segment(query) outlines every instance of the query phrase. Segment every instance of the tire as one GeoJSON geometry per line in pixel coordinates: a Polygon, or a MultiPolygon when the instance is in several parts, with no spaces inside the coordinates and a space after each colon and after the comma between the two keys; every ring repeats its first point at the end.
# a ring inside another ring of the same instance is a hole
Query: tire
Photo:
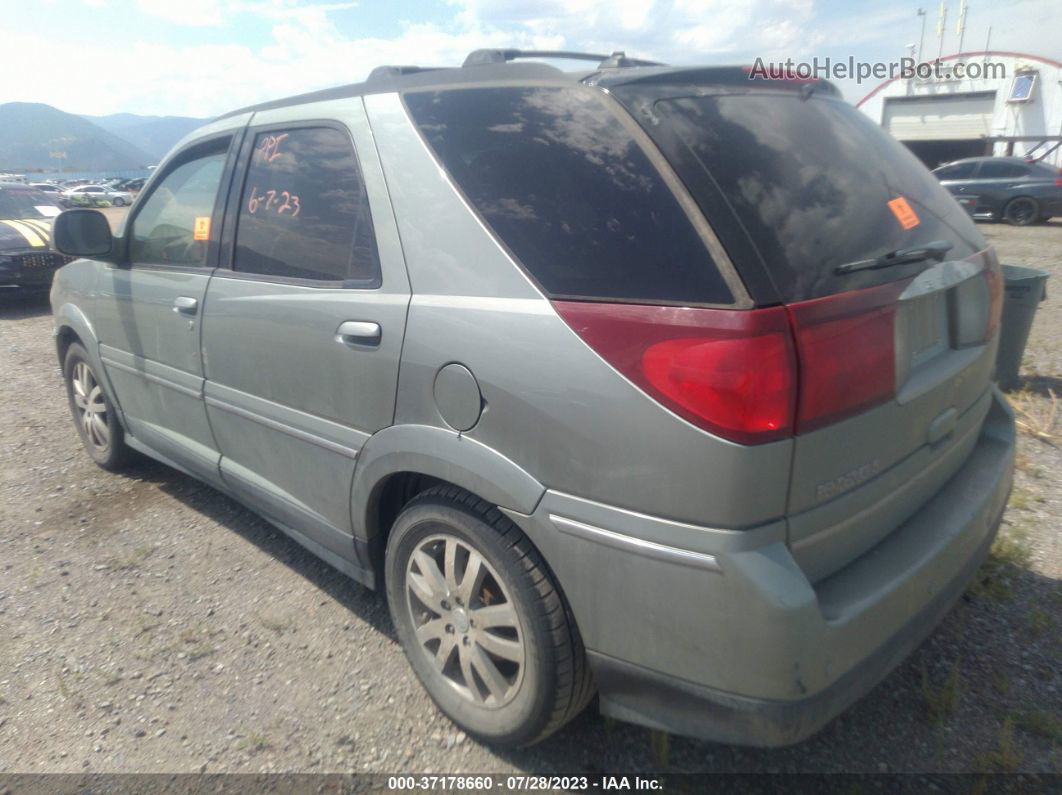
{"type": "Polygon", "coordinates": [[[83,445],[94,462],[102,468],[111,471],[117,471],[126,467],[133,459],[133,451],[124,443],[124,432],[111,403],[103,389],[84,349],[79,343],[72,343],[66,353],[63,370],[70,410],[83,445]]]}
{"type": "Polygon", "coordinates": [[[119,207],[125,206],[126,202],[124,198],[116,197],[112,202],[114,206],[119,207]]]}
{"type": "Polygon", "coordinates": [[[1030,197],[1020,196],[1009,200],[1003,209],[1003,218],[1008,224],[1022,226],[1030,225],[1036,222],[1040,217],[1040,210],[1037,201],[1030,197]]]}
{"type": "Polygon", "coordinates": [[[435,704],[467,734],[489,744],[521,747],[541,741],[580,713],[594,693],[582,641],[569,609],[539,553],[519,528],[495,507],[455,486],[438,486],[421,493],[408,504],[395,521],[388,542],[385,563],[386,590],[392,618],[407,659],[435,704]]]}

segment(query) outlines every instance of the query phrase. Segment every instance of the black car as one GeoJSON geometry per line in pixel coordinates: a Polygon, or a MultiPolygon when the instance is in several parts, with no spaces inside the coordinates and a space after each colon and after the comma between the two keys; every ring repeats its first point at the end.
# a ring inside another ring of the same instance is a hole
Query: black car
{"type": "Polygon", "coordinates": [[[1062,214],[1062,170],[1055,166],[1014,157],[978,157],[955,161],[938,167],[932,172],[941,182],[976,219],[1002,220],[1015,225],[1027,225],[1062,214]]]}
{"type": "Polygon", "coordinates": [[[55,271],[71,259],[55,251],[51,245],[51,227],[53,219],[61,211],[54,199],[48,194],[25,184],[0,182],[0,287],[9,286],[48,288],[55,271]]]}

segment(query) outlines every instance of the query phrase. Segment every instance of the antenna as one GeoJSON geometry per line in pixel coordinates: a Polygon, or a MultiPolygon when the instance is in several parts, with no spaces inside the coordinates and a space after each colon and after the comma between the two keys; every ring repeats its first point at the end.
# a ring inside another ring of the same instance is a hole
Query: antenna
{"type": "Polygon", "coordinates": [[[939,39],[938,54],[938,59],[942,57],[946,24],[947,12],[947,6],[945,0],[941,0],[939,8],[937,34],[939,39]]]}
{"type": "Polygon", "coordinates": [[[964,36],[966,24],[967,8],[967,4],[966,0],[960,0],[959,15],[957,25],[957,32],[959,37],[958,52],[962,53],[963,49],[964,36]]]}

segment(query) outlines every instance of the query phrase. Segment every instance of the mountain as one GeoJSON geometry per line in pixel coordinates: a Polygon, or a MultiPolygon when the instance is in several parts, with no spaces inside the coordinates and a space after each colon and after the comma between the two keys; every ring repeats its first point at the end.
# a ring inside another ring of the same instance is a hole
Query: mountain
{"type": "Polygon", "coordinates": [[[121,137],[82,117],[61,111],[49,105],[37,103],[12,102],[0,104],[0,171],[21,172],[34,169],[54,170],[65,169],[93,171],[137,169],[157,162],[157,158],[121,137]]]}
{"type": "Polygon", "coordinates": [[[204,119],[175,116],[143,116],[127,113],[121,113],[104,116],[84,116],[82,117],[123,139],[151,155],[153,163],[157,163],[172,147],[181,138],[208,120],[204,119]]]}

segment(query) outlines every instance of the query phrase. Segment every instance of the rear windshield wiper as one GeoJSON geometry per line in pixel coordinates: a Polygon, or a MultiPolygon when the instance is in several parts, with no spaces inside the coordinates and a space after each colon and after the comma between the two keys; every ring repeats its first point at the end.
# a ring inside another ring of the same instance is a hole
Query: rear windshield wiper
{"type": "Polygon", "coordinates": [[[893,251],[882,255],[874,259],[855,261],[837,266],[834,270],[835,274],[844,274],[866,270],[879,269],[933,259],[941,261],[954,244],[946,240],[937,240],[915,247],[893,251]]]}

